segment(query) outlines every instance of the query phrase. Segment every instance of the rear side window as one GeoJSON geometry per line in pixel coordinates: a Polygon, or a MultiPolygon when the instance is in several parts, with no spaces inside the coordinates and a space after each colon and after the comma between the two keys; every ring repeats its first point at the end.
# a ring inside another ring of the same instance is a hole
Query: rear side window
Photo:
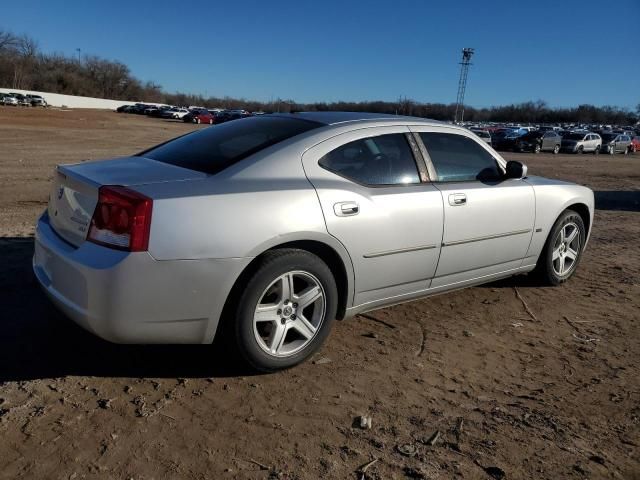
{"type": "Polygon", "coordinates": [[[268,147],[305,132],[324,125],[320,123],[300,119],[276,117],[252,117],[207,128],[175,139],[143,152],[137,155],[166,163],[210,174],[214,174],[243,159],[268,147]]]}
{"type": "Polygon", "coordinates": [[[430,133],[422,132],[420,136],[427,150],[436,171],[438,181],[445,182],[488,181],[500,180],[502,173],[495,158],[486,150],[475,141],[462,135],[443,133],[430,133]]]}
{"type": "Polygon", "coordinates": [[[403,185],[420,183],[420,179],[412,151],[404,134],[388,134],[358,140],[345,144],[330,152],[320,159],[319,165],[328,170],[360,184],[377,186],[388,185],[403,185]]]}

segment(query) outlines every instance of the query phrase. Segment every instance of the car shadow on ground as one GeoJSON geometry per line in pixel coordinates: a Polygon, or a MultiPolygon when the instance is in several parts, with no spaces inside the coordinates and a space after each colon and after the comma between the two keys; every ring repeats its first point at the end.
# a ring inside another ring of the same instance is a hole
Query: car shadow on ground
{"type": "Polygon", "coordinates": [[[640,211],[640,190],[636,191],[594,191],[595,203],[595,209],[600,210],[629,211],[637,212],[640,211]]]}
{"type": "Polygon", "coordinates": [[[41,290],[31,271],[31,261],[34,246],[33,238],[15,237],[1,237],[0,242],[0,271],[4,273],[0,278],[1,329],[0,334],[0,382],[14,380],[24,380],[75,375],[120,377],[196,378],[201,377],[222,377],[252,375],[251,371],[232,358],[224,345],[117,345],[102,340],[83,330],[59,312],[49,301],[41,290]]]}

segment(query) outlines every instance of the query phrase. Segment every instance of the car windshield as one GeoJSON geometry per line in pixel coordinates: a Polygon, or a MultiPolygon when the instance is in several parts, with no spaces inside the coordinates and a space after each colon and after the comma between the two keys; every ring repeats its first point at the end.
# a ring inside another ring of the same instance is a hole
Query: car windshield
{"type": "Polygon", "coordinates": [[[243,159],[268,147],[305,132],[323,125],[319,123],[300,119],[276,117],[250,117],[198,131],[175,139],[143,152],[137,155],[166,163],[210,174],[215,174],[243,159]]]}
{"type": "Polygon", "coordinates": [[[576,133],[572,133],[570,134],[565,136],[566,139],[573,140],[583,140],[585,136],[584,134],[576,133]]]}

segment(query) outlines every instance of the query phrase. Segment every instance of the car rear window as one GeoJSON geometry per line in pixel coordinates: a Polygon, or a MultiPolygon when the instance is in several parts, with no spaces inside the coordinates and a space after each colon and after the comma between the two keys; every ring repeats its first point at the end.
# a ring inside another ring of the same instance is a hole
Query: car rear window
{"type": "Polygon", "coordinates": [[[267,117],[263,116],[237,120],[201,130],[175,139],[143,152],[137,155],[158,161],[209,174],[215,174],[243,159],[268,147],[315,128],[323,126],[321,123],[300,119],[277,117],[267,117]]]}

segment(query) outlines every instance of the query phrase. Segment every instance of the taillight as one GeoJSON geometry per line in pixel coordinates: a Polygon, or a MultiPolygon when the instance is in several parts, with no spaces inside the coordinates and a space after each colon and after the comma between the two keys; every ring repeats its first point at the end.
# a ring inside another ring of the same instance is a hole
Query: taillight
{"type": "Polygon", "coordinates": [[[144,195],[121,186],[101,186],[99,190],[99,198],[91,222],[87,238],[91,242],[117,249],[135,252],[147,250],[149,239],[153,201],[144,195]]]}

